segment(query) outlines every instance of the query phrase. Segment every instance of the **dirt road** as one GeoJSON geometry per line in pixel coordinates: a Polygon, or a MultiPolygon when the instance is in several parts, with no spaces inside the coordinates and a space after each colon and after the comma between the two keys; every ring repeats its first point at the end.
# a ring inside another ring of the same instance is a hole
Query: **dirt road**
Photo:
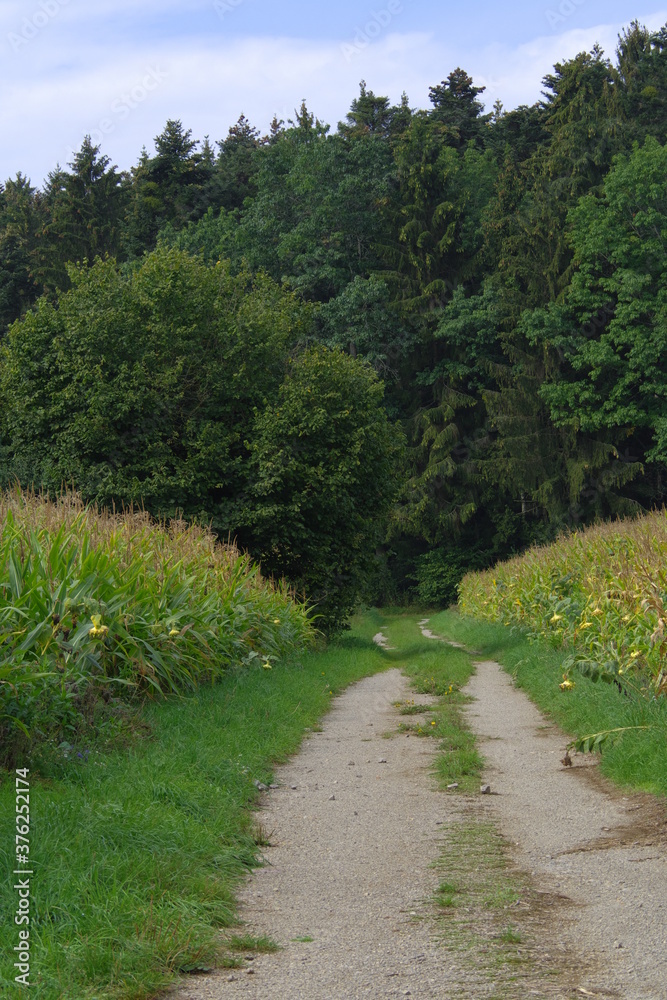
{"type": "Polygon", "coordinates": [[[247,955],[246,967],[191,979],[169,995],[176,1000],[348,1000],[411,997],[419,998],[618,997],[624,1000],[663,1000],[667,995],[667,872],[664,815],[648,797],[623,795],[603,784],[590,760],[577,759],[567,770],[560,763],[566,741],[538,712],[495,663],[483,662],[470,683],[469,723],[480,738],[491,794],[469,798],[437,790],[430,770],[437,748],[435,741],[396,734],[398,720],[395,703],[411,697],[406,679],[395,669],[360,682],[336,699],[322,731],[309,736],[297,757],[277,771],[277,789],[265,794],[260,820],[270,845],[264,849],[268,864],[251,877],[241,897],[241,912],[249,934],[270,936],[283,947],[276,954],[247,955]],[[532,884],[532,931],[541,958],[516,977],[503,970],[491,974],[470,936],[454,945],[432,899],[440,878],[433,865],[449,832],[472,817],[477,822],[491,818],[508,840],[511,860],[532,884]],[[551,971],[542,981],[540,968],[551,971]]]}
{"type": "Polygon", "coordinates": [[[483,805],[512,845],[517,866],[529,872],[542,892],[574,903],[551,930],[551,942],[584,954],[590,965],[585,987],[595,995],[620,997],[624,1000],[664,1000],[667,996],[667,832],[665,814],[649,796],[623,794],[601,778],[593,758],[576,756],[572,767],[561,765],[566,740],[554,725],[549,725],[528,698],[514,688],[508,675],[494,662],[479,662],[467,691],[476,699],[467,712],[471,728],[478,734],[487,764],[485,776],[496,794],[483,798],[483,805]]]}

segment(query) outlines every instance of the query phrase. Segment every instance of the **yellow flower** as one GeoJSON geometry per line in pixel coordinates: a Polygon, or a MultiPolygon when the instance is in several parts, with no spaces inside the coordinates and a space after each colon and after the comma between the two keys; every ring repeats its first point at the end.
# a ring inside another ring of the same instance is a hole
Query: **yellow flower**
{"type": "Polygon", "coordinates": [[[561,690],[565,691],[571,689],[575,686],[574,682],[566,678],[559,686],[561,690]]]}
{"type": "Polygon", "coordinates": [[[597,607],[590,613],[594,616],[598,616],[603,614],[603,611],[598,607],[597,607]]]}
{"type": "Polygon", "coordinates": [[[580,625],[579,628],[581,630],[589,627],[593,624],[591,622],[586,621],[580,625]]]}
{"type": "Polygon", "coordinates": [[[280,624],[280,620],[278,619],[274,619],[273,622],[275,624],[280,624]]]}
{"type": "Polygon", "coordinates": [[[105,636],[108,632],[108,627],[101,625],[101,615],[91,615],[91,619],[93,623],[93,627],[89,631],[89,636],[96,637],[105,636]]]}
{"type": "Polygon", "coordinates": [[[263,664],[263,669],[267,670],[271,670],[272,668],[271,664],[267,661],[264,661],[263,664]]]}
{"type": "Polygon", "coordinates": [[[630,657],[631,659],[635,659],[641,656],[641,651],[637,650],[631,652],[630,657]]]}
{"type": "Polygon", "coordinates": [[[435,726],[436,724],[436,722],[435,721],[431,721],[431,726],[435,726]]]}
{"type": "Polygon", "coordinates": [[[561,620],[562,620],[562,616],[555,613],[551,619],[550,618],[550,623],[555,623],[561,620]]]}
{"type": "Polygon", "coordinates": [[[179,635],[180,633],[178,629],[174,628],[172,628],[169,633],[170,637],[179,635]]]}

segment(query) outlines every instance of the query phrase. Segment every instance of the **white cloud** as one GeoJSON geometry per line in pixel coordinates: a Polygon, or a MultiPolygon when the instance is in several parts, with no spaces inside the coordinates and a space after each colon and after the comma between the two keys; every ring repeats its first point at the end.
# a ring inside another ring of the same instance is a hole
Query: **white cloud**
{"type": "MultiPolygon", "coordinates": [[[[540,99],[542,88],[541,82],[545,75],[551,72],[555,64],[572,58],[582,51],[590,51],[597,42],[613,63],[619,34],[626,24],[601,24],[590,28],[569,30],[557,35],[539,37],[513,49],[503,46],[495,46],[480,50],[471,60],[468,70],[477,81],[486,76],[487,88],[484,98],[489,109],[497,97],[501,99],[505,107],[510,109],[522,103],[530,104],[540,99]]],[[[667,10],[662,10],[637,19],[651,30],[658,30],[667,20],[667,10]]]]}
{"type": "MultiPolygon", "coordinates": [[[[310,110],[333,126],[345,115],[363,77],[374,91],[398,101],[404,89],[412,106],[428,107],[428,87],[442,80],[457,65],[463,66],[479,84],[486,85],[487,108],[499,97],[507,108],[539,99],[542,77],[557,63],[591,47],[597,40],[612,58],[621,24],[603,25],[541,37],[515,48],[493,43],[470,51],[426,33],[403,34],[390,31],[350,56],[340,42],[261,37],[233,41],[219,37],[148,40],[135,39],[124,51],[109,51],[102,38],[79,46],[64,26],[53,23],[47,45],[35,42],[23,59],[1,62],[0,81],[3,91],[0,119],[3,135],[17,138],[3,144],[0,177],[12,176],[20,169],[39,184],[57,161],[64,165],[87,133],[104,134],[102,150],[124,169],[135,163],[143,144],[151,150],[153,137],[162,131],[167,118],[180,118],[196,137],[222,138],[241,112],[264,131],[274,113],[286,120],[305,96],[310,110]],[[153,87],[142,84],[150,70],[164,77],[153,87]]],[[[640,19],[653,29],[667,21],[667,12],[661,11],[640,19]]],[[[100,7],[130,6],[131,0],[102,0],[100,7]]],[[[180,0],[151,0],[142,7],[176,5],[180,0]]]]}

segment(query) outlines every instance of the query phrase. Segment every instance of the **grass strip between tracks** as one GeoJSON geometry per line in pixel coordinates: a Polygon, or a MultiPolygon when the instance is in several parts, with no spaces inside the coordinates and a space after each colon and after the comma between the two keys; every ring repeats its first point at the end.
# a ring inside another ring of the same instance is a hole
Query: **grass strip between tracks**
{"type": "Polygon", "coordinates": [[[541,641],[531,640],[518,629],[462,616],[453,609],[431,617],[429,627],[440,635],[463,644],[482,658],[495,658],[514,678],[518,687],[523,688],[542,712],[558,724],[572,740],[596,733],[610,733],[601,745],[601,772],[620,785],[662,796],[667,796],[667,697],[650,699],[621,692],[613,685],[578,675],[573,687],[562,691],[564,652],[559,652],[541,641]]]}

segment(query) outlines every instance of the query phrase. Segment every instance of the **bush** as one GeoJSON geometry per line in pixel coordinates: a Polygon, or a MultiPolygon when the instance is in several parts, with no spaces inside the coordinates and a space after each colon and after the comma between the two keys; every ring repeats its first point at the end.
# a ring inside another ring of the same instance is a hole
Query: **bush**
{"type": "Polygon", "coordinates": [[[439,607],[448,606],[457,601],[457,589],[465,571],[461,561],[458,557],[441,549],[437,549],[422,555],[418,557],[415,578],[417,582],[417,592],[420,602],[429,607],[439,607]]]}

